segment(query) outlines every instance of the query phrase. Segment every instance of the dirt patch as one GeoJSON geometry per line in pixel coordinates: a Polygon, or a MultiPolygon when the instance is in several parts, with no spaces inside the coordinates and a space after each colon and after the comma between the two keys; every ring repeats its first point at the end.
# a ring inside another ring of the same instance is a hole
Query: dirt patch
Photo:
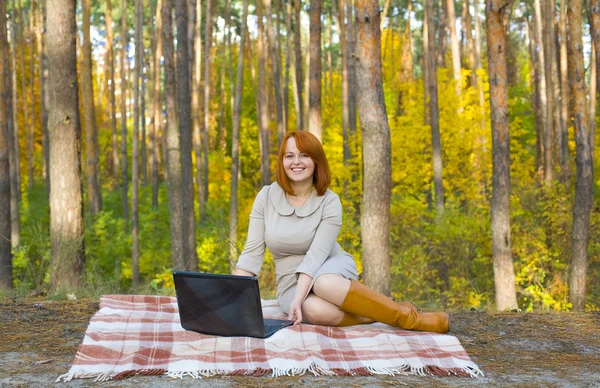
{"type": "MultiPolygon", "coordinates": [[[[196,381],[189,379],[181,381],[163,377],[135,377],[121,381],[112,381],[101,385],[113,387],[165,386],[244,387],[291,387],[300,384],[321,387],[345,387],[426,386],[446,387],[457,386],[513,386],[600,387],[600,313],[498,313],[479,311],[462,311],[451,314],[451,334],[457,336],[472,359],[485,372],[485,377],[476,379],[403,376],[389,377],[320,377],[306,376],[291,378],[263,378],[217,377],[196,381]]],[[[58,376],[68,371],[78,346],[81,342],[90,317],[98,310],[98,303],[90,300],[52,301],[40,300],[8,301],[0,304],[0,386],[52,386],[58,376]]],[[[90,386],[90,380],[76,380],[62,385],[77,387],[90,386]]]]}

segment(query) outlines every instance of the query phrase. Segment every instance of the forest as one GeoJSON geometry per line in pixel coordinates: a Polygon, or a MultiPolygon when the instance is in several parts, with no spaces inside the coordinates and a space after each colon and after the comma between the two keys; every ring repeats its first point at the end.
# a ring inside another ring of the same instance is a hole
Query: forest
{"type": "MultiPolygon", "coordinates": [[[[310,130],[322,141],[333,173],[331,189],[341,197],[345,215],[338,241],[357,260],[361,281],[389,295],[438,308],[580,311],[600,310],[600,182],[594,177],[600,58],[600,1],[596,0],[341,0],[121,0],[0,0],[0,121],[0,295],[97,296],[108,293],[173,293],[172,270],[178,269],[229,274],[244,246],[251,207],[257,192],[273,181],[280,141],[288,131],[310,130]]],[[[260,279],[262,297],[275,296],[275,270],[269,252],[260,279]]]]}

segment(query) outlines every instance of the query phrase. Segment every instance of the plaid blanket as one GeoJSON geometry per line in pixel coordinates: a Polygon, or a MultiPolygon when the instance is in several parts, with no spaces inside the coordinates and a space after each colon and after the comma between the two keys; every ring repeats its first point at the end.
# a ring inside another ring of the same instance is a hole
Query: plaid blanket
{"type": "MultiPolygon", "coordinates": [[[[75,378],[92,378],[98,381],[123,378],[135,375],[166,375],[176,378],[187,376],[194,378],[218,375],[291,376],[309,373],[316,375],[372,375],[377,374],[394,375],[411,374],[445,376],[484,376],[476,364],[472,362],[456,337],[441,334],[406,331],[378,323],[340,328],[304,324],[286,328],[265,339],[242,337],[222,337],[205,335],[185,330],[181,327],[175,298],[155,296],[109,295],[101,298],[100,309],[92,318],[69,372],[58,377],[57,381],[69,381],[75,378]]],[[[263,315],[268,318],[285,318],[275,300],[263,301],[263,315]]]]}

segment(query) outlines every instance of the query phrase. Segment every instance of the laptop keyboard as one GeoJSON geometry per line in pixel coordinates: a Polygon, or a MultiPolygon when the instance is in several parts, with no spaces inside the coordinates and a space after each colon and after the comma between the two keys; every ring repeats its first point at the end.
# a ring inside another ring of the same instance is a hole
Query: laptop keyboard
{"type": "Polygon", "coordinates": [[[279,330],[287,326],[284,322],[283,324],[265,324],[264,327],[265,337],[269,337],[270,336],[279,330]]]}

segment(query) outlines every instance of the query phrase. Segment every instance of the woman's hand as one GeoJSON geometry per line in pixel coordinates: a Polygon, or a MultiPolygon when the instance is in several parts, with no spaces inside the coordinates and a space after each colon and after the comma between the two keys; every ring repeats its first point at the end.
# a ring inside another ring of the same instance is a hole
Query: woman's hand
{"type": "Polygon", "coordinates": [[[291,304],[290,305],[289,311],[288,320],[293,320],[295,321],[293,325],[296,325],[302,322],[302,310],[301,308],[302,304],[302,300],[293,300],[291,304]]]}

